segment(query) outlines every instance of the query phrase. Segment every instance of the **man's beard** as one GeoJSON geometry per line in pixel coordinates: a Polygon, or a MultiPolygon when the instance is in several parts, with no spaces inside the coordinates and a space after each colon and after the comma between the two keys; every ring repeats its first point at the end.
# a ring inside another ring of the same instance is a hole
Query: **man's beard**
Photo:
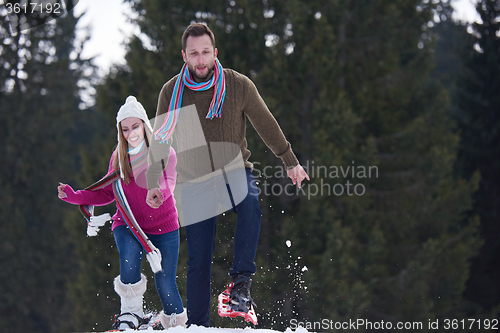
{"type": "Polygon", "coordinates": [[[198,75],[196,72],[196,67],[200,67],[198,66],[192,66],[188,65],[188,68],[193,78],[194,78],[201,81],[205,80],[212,72],[215,66],[215,62],[211,67],[207,66],[206,66],[208,70],[203,76],[198,75]]]}

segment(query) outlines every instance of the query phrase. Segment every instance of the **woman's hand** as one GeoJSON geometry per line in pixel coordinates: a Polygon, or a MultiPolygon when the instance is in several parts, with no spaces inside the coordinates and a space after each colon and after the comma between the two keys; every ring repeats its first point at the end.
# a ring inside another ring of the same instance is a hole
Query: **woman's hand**
{"type": "Polygon", "coordinates": [[[67,185],[62,183],[58,183],[60,184],[57,189],[58,189],[58,197],[61,199],[67,198],[67,194],[65,193],[65,189],[67,185]]]}
{"type": "Polygon", "coordinates": [[[163,199],[162,194],[159,188],[154,189],[148,190],[146,200],[147,204],[151,207],[156,209],[160,207],[163,203],[163,199]]]}

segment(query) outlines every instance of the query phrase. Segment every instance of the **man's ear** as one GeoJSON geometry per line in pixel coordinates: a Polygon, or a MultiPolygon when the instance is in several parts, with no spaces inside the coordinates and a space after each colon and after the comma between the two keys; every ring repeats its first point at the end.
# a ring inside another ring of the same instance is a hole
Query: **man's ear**
{"type": "Polygon", "coordinates": [[[184,50],[181,50],[181,52],[184,62],[187,62],[186,58],[186,54],[185,54],[184,50]]]}
{"type": "Polygon", "coordinates": [[[214,53],[214,57],[217,58],[218,50],[219,49],[215,48],[214,53]]]}

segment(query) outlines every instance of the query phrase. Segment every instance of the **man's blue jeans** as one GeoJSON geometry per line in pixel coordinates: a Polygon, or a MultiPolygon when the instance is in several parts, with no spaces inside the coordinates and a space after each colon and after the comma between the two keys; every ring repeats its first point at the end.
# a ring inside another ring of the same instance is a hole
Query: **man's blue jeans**
{"type": "MultiPolygon", "coordinates": [[[[212,258],[215,248],[217,216],[198,222],[185,227],[188,250],[187,293],[188,325],[209,326],[209,313],[211,294],[211,274],[212,258]]],[[[260,230],[260,224],[262,215],[258,199],[258,190],[253,176],[250,169],[246,169],[248,193],[245,199],[236,206],[237,216],[233,247],[234,259],[230,272],[231,276],[243,275],[250,276],[256,272],[255,258],[260,230]]]]}
{"type": "MultiPolygon", "coordinates": [[[[183,312],[183,307],[182,300],[179,294],[176,282],[176,278],[179,248],[179,229],[168,233],[158,235],[146,234],[152,243],[160,250],[162,257],[161,263],[163,270],[155,274],[155,285],[163,307],[165,314],[179,313],[183,312]]],[[[141,262],[143,258],[143,248],[134,236],[126,226],[117,226],[113,232],[116,244],[119,252],[120,268],[120,280],[125,284],[136,283],[140,281],[141,262]]]]}

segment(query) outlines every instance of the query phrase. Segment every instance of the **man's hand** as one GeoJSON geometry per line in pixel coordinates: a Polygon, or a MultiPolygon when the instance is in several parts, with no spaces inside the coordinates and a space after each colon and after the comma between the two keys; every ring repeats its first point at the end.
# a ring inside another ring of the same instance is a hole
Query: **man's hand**
{"type": "Polygon", "coordinates": [[[154,188],[156,189],[152,189],[148,190],[146,200],[147,204],[151,207],[156,209],[160,207],[162,205],[163,201],[162,194],[159,188],[154,188]]]}
{"type": "Polygon", "coordinates": [[[301,187],[301,182],[305,179],[310,180],[309,177],[303,168],[299,163],[298,165],[291,169],[287,170],[288,175],[291,179],[294,185],[297,183],[299,188],[301,187]]]}

